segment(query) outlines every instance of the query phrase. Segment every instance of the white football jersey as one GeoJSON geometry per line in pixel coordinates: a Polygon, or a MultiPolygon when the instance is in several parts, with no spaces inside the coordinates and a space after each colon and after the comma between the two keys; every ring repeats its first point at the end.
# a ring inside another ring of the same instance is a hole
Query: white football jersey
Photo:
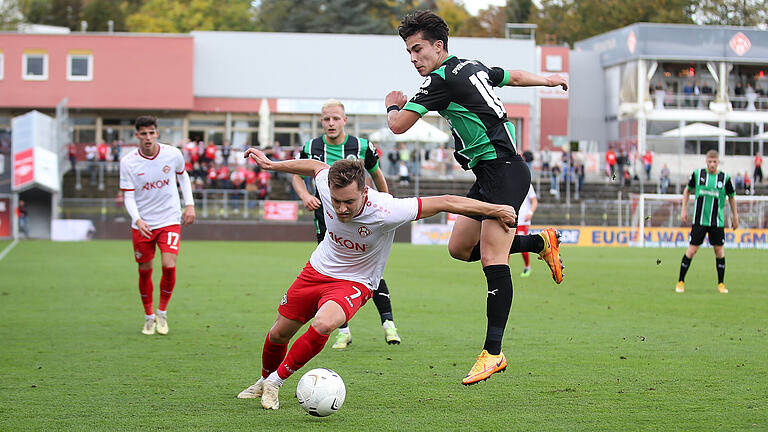
{"type": "MultiPolygon", "coordinates": [[[[181,151],[172,146],[158,143],[159,151],[154,157],[148,158],[141,153],[138,148],[129,152],[120,160],[120,188],[124,191],[135,191],[135,198],[141,219],[153,229],[180,223],[181,217],[180,201],[177,186],[176,176],[185,173],[185,163],[181,151]]],[[[131,224],[133,228],[137,228],[135,224],[131,224]]]]}
{"type": "Polygon", "coordinates": [[[337,217],[331,200],[328,179],[329,169],[325,169],[316,174],[315,183],[324,208],[327,231],[323,241],[317,246],[310,259],[311,266],[321,274],[338,279],[355,281],[363,284],[372,290],[376,290],[384,270],[393,243],[396,228],[410,221],[418,220],[421,212],[421,200],[417,198],[398,199],[389,194],[376,191],[367,187],[367,196],[360,213],[347,223],[340,222],[337,217]]]}
{"type": "Polygon", "coordinates": [[[526,226],[530,225],[531,205],[531,199],[536,198],[537,196],[531,184],[527,195],[519,209],[518,222],[518,226],[526,226]]]}

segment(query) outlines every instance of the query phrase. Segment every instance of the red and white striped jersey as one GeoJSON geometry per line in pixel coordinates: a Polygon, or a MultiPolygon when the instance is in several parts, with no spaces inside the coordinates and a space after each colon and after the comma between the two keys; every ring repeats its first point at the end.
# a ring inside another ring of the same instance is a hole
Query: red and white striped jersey
{"type": "MultiPolygon", "coordinates": [[[[135,198],[141,219],[153,229],[181,223],[181,208],[177,185],[176,176],[185,173],[185,163],[181,151],[172,146],[158,143],[159,149],[155,156],[150,158],[143,155],[138,148],[130,152],[120,159],[120,189],[124,191],[135,191],[135,198]]],[[[131,224],[133,228],[137,228],[135,224],[131,224]]]]}

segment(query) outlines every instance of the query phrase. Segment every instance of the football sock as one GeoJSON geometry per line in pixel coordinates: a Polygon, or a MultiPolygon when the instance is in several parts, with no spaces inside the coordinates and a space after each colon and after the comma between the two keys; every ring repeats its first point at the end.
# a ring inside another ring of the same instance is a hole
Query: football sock
{"type": "MultiPolygon", "coordinates": [[[[544,248],[544,240],[539,234],[532,234],[528,235],[515,235],[513,242],[510,249],[510,254],[526,252],[540,253],[544,248]]],[[[467,262],[472,262],[480,260],[481,256],[480,249],[480,243],[478,242],[474,247],[467,262]]]]}
{"type": "Polygon", "coordinates": [[[162,310],[158,308],[157,311],[157,315],[163,318],[167,318],[167,311],[163,310],[162,310]]]}
{"type": "Polygon", "coordinates": [[[722,258],[716,258],[716,264],[718,279],[718,283],[723,283],[724,281],[725,267],[725,259],[724,257],[722,258]]]}
{"type": "Polygon", "coordinates": [[[346,322],[339,327],[339,331],[343,333],[349,333],[348,326],[348,322],[346,322]]]}
{"type": "Polygon", "coordinates": [[[139,269],[139,289],[142,303],[145,311],[145,315],[154,315],[153,300],[153,284],[151,276],[152,276],[152,268],[145,270],[139,269]]]}
{"type": "Polygon", "coordinates": [[[314,327],[310,325],[307,331],[294,342],[289,351],[285,359],[277,369],[277,375],[284,380],[289,377],[303,366],[323,349],[330,335],[320,334],[314,327]]]}
{"type": "Polygon", "coordinates": [[[539,234],[531,234],[527,235],[515,235],[513,242],[510,249],[510,254],[525,252],[539,253],[545,248],[544,240],[539,234]]]}
{"type": "Polygon", "coordinates": [[[175,285],[176,277],[176,267],[162,267],[162,275],[160,283],[160,297],[159,302],[158,309],[163,310],[167,310],[167,306],[171,297],[175,285]]]}
{"type": "Polygon", "coordinates": [[[691,258],[688,258],[685,254],[682,259],[681,264],[679,276],[679,281],[684,281],[685,276],[690,266],[691,260],[691,258]]]}
{"type": "Polygon", "coordinates": [[[262,355],[262,377],[265,378],[267,377],[276,370],[285,357],[287,350],[288,344],[278,344],[271,342],[268,335],[267,336],[264,345],[262,355]]]}
{"type": "Polygon", "coordinates": [[[500,355],[503,336],[509,313],[511,306],[513,295],[513,288],[509,266],[501,264],[502,265],[490,265],[483,268],[487,281],[488,290],[487,303],[487,329],[484,347],[491,355],[500,355]]]}
{"type": "Polygon", "coordinates": [[[272,372],[266,379],[275,383],[279,387],[283,385],[284,381],[285,380],[278,375],[277,372],[272,372]]]}
{"type": "Polygon", "coordinates": [[[380,315],[382,324],[388,320],[393,320],[393,316],[390,298],[390,296],[387,285],[384,279],[381,279],[377,290],[374,291],[373,295],[373,299],[380,315]]]}
{"type": "Polygon", "coordinates": [[[528,252],[522,252],[521,255],[522,255],[526,270],[527,269],[530,267],[530,257],[528,252]]]}
{"type": "Polygon", "coordinates": [[[151,314],[149,315],[145,315],[145,319],[149,320],[150,319],[155,319],[155,314],[151,314]]]}

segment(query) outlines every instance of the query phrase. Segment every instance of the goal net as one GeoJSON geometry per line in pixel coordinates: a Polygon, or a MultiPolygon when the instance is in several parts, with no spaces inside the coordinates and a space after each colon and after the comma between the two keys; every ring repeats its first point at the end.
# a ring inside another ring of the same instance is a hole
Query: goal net
{"type": "MultiPolygon", "coordinates": [[[[687,247],[689,234],[695,199],[692,195],[687,208],[688,220],[685,224],[681,220],[682,195],[672,194],[631,194],[631,219],[632,231],[628,245],[638,247],[687,247]]],[[[768,248],[768,196],[746,196],[736,195],[736,202],[739,219],[739,225],[736,231],[730,229],[732,216],[729,203],[726,203],[725,217],[726,237],[726,247],[753,248],[768,248]]]]}

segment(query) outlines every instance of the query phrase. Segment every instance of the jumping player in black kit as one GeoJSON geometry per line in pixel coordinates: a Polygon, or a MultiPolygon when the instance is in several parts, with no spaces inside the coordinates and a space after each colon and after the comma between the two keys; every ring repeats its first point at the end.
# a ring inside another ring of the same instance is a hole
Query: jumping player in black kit
{"type": "MultiPolygon", "coordinates": [[[[429,111],[438,111],[451,126],[455,142],[455,158],[464,169],[472,169],[477,179],[467,196],[486,202],[511,205],[517,212],[530,188],[530,172],[519,154],[515,141],[515,128],[508,120],[503,103],[494,92],[493,87],[511,86],[542,86],[567,88],[567,81],[559,75],[544,77],[523,71],[508,71],[498,67],[488,68],[479,61],[460,59],[448,53],[448,26],[442,18],[430,11],[417,11],[404,17],[398,30],[405,43],[412,63],[420,75],[426,77],[419,90],[409,102],[401,91],[392,91],[385,98],[389,127],[396,135],[405,132],[422,116],[429,111]]],[[[507,362],[501,350],[501,344],[512,300],[513,290],[508,261],[510,253],[535,252],[549,265],[556,283],[560,283],[564,275],[559,252],[559,233],[551,227],[536,235],[515,236],[515,230],[506,233],[487,218],[459,216],[454,226],[449,243],[449,251],[454,258],[465,261],[481,261],[488,286],[487,309],[488,323],[484,347],[470,371],[462,381],[466,386],[481,381],[506,368],[507,362]]]]}
{"type": "MultiPolygon", "coordinates": [[[[362,160],[378,191],[388,193],[386,180],[380,168],[378,156],[372,144],[365,139],[346,134],[344,127],[347,120],[343,104],[339,100],[332,99],[325,102],[322,108],[321,123],[324,131],[323,135],[306,142],[299,156],[302,159],[312,159],[321,161],[331,165],[339,159],[351,159],[362,160]]],[[[381,279],[380,283],[373,297],[374,302],[378,310],[385,333],[385,341],[389,344],[400,344],[401,340],[394,323],[389,291],[385,280],[381,279]]],[[[318,244],[322,241],[326,234],[324,210],[319,198],[308,191],[303,176],[293,175],[293,188],[302,200],[306,209],[315,212],[316,235],[318,244]]],[[[332,348],[344,349],[353,341],[348,323],[344,323],[339,329],[332,348]]]]}

